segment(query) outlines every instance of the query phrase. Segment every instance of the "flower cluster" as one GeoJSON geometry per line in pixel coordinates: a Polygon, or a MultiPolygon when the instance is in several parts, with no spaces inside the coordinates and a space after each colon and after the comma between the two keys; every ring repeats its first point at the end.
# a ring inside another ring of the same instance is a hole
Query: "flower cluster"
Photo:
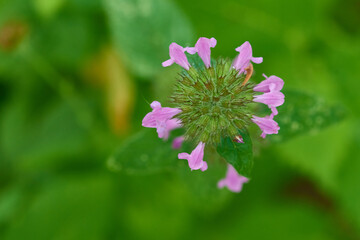
{"type": "MultiPolygon", "coordinates": [[[[175,63],[184,68],[176,84],[176,88],[171,98],[176,108],[162,107],[158,101],[151,102],[152,111],[145,116],[142,123],[143,127],[156,128],[159,138],[166,140],[173,129],[184,128],[185,134],[174,139],[172,144],[174,149],[181,148],[182,142],[187,141],[195,142],[197,145],[191,153],[179,153],[177,158],[187,160],[191,170],[198,170],[205,171],[209,168],[204,158],[205,145],[217,146],[223,138],[229,137],[239,144],[246,144],[239,134],[239,129],[245,129],[252,122],[258,125],[262,132],[260,136],[264,139],[267,134],[277,134],[280,128],[274,118],[278,113],[277,108],[284,103],[284,94],[280,92],[284,84],[281,78],[274,76],[267,77],[260,83],[256,85],[249,81],[253,73],[253,63],[259,64],[263,62],[263,57],[253,57],[251,44],[247,41],[235,49],[239,53],[233,61],[227,59],[211,60],[211,48],[215,47],[217,43],[216,39],[201,37],[196,43],[194,47],[183,47],[175,43],[171,43],[169,49],[170,59],[161,63],[165,68],[175,63]],[[270,115],[263,117],[255,116],[251,107],[252,103],[261,103],[267,105],[271,111],[270,115]],[[193,55],[197,53],[203,63],[201,66],[190,64],[186,53],[193,55]],[[258,91],[262,95],[255,95],[258,91]]],[[[218,188],[226,187],[233,192],[240,192],[243,186],[249,179],[241,175],[229,164],[226,177],[218,182],[218,188]]]]}

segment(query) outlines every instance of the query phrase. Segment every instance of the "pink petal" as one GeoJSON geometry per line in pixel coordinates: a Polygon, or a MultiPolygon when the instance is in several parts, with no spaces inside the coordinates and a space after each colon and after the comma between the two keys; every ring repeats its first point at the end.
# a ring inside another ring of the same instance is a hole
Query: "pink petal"
{"type": "Polygon", "coordinates": [[[188,164],[191,169],[192,170],[196,170],[200,169],[204,172],[207,168],[207,163],[203,161],[204,153],[205,143],[200,142],[197,146],[191,153],[192,154],[182,153],[178,154],[178,158],[180,159],[184,159],[188,160],[188,164]]]}
{"type": "Polygon", "coordinates": [[[174,62],[174,60],[173,59],[169,59],[167,60],[163,62],[162,61],[162,66],[165,67],[171,66],[174,62]]]}
{"type": "Polygon", "coordinates": [[[277,122],[273,120],[273,113],[271,116],[267,116],[262,118],[261,117],[253,116],[252,121],[259,126],[259,127],[262,131],[261,137],[266,138],[264,137],[268,134],[277,134],[280,128],[277,123],[277,122]]]}
{"type": "Polygon", "coordinates": [[[276,76],[273,75],[268,78],[267,78],[254,87],[253,90],[258,92],[262,92],[266,93],[272,91],[279,91],[283,88],[284,82],[282,79],[276,76]],[[271,87],[272,89],[269,88],[271,87]]]}
{"type": "Polygon", "coordinates": [[[171,131],[175,129],[179,128],[183,125],[181,125],[181,121],[175,118],[176,119],[172,119],[165,121],[167,122],[161,122],[161,125],[160,123],[158,127],[157,125],[157,130],[159,138],[161,138],[165,140],[167,140],[169,136],[171,131]]]}
{"type": "Polygon", "coordinates": [[[206,67],[209,68],[210,66],[211,56],[211,52],[210,48],[212,48],[216,46],[216,39],[214,38],[209,39],[204,37],[200,37],[195,45],[195,47],[193,48],[186,48],[186,51],[191,54],[193,54],[196,52],[197,52],[199,56],[203,61],[206,67]]]}
{"type": "Polygon", "coordinates": [[[197,51],[198,50],[194,47],[188,47],[184,50],[186,51],[190,54],[195,54],[197,51]]]}
{"type": "Polygon", "coordinates": [[[150,128],[156,128],[158,133],[159,138],[167,139],[171,130],[181,127],[181,122],[177,119],[172,119],[174,116],[181,112],[181,110],[176,108],[161,107],[160,103],[156,101],[153,101],[150,106],[153,110],[144,117],[142,122],[142,126],[150,128]]]}
{"type": "Polygon", "coordinates": [[[249,181],[249,179],[238,174],[236,170],[229,164],[228,163],[228,168],[227,170],[226,177],[218,182],[218,188],[222,188],[226,186],[230,191],[235,192],[241,192],[244,183],[245,183],[249,181]]]}
{"type": "Polygon", "coordinates": [[[207,162],[203,161],[202,166],[200,169],[202,171],[206,171],[208,168],[207,162]]]}
{"type": "Polygon", "coordinates": [[[284,94],[280,92],[270,92],[259,95],[254,96],[254,102],[257,102],[265,104],[269,106],[269,108],[281,106],[284,102],[284,94]]]}
{"type": "Polygon", "coordinates": [[[277,111],[276,107],[271,107],[271,110],[272,112],[270,116],[273,118],[275,115],[278,115],[278,109],[277,111]]]}
{"type": "Polygon", "coordinates": [[[186,159],[186,160],[191,156],[187,153],[179,153],[178,156],[179,159],[186,159]]]}
{"type": "Polygon", "coordinates": [[[245,69],[250,65],[250,61],[251,61],[258,64],[262,62],[264,58],[260,57],[253,57],[252,54],[252,48],[249,42],[247,41],[246,41],[239,47],[235,50],[239,52],[239,54],[235,59],[233,63],[233,67],[238,70],[239,70],[239,73],[241,73],[245,72],[245,69]]]}
{"type": "Polygon", "coordinates": [[[161,108],[161,103],[157,101],[153,101],[150,105],[152,109],[161,108]]]}
{"type": "Polygon", "coordinates": [[[181,136],[179,137],[178,137],[173,140],[172,147],[174,149],[180,149],[184,140],[184,138],[185,137],[181,136]]]}
{"type": "MultiPolygon", "coordinates": [[[[170,59],[174,62],[181,66],[187,70],[189,70],[190,65],[184,52],[185,52],[185,49],[179,45],[173,42],[174,43],[171,43],[169,47],[169,51],[170,59]]],[[[169,59],[168,61],[164,61],[167,63],[170,63],[169,59]]]]}
{"type": "Polygon", "coordinates": [[[263,62],[263,58],[261,57],[253,57],[252,56],[251,61],[257,64],[259,64],[263,62]]]}

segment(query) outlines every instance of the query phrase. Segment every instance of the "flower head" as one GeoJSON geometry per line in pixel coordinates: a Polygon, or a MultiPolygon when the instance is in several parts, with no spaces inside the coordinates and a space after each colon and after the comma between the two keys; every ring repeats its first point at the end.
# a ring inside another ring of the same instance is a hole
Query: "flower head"
{"type": "Polygon", "coordinates": [[[191,54],[195,54],[197,52],[200,57],[203,61],[206,67],[208,68],[210,67],[210,63],[211,57],[210,58],[211,52],[210,48],[214,48],[215,47],[217,42],[215,38],[207,39],[209,38],[202,37],[198,39],[198,40],[194,47],[190,47],[186,48],[186,51],[191,54]]]}
{"type": "Polygon", "coordinates": [[[250,180],[249,179],[243,176],[239,175],[237,171],[229,164],[228,163],[228,168],[227,170],[226,177],[218,182],[218,188],[222,188],[226,186],[230,191],[235,192],[241,192],[243,185],[243,184],[248,182],[250,180]]]}
{"type": "Polygon", "coordinates": [[[271,115],[269,116],[263,117],[253,116],[252,121],[259,126],[259,127],[262,131],[261,137],[264,138],[265,138],[267,134],[277,134],[280,128],[277,123],[277,122],[273,120],[273,115],[271,115]]]}
{"type": "MultiPolygon", "coordinates": [[[[215,47],[217,43],[216,39],[200,37],[194,47],[184,47],[172,42],[169,47],[170,59],[161,64],[166,67],[176,63],[184,68],[179,74],[174,91],[170,99],[175,108],[163,107],[156,101],[151,104],[153,111],[147,114],[143,120],[143,127],[156,128],[160,138],[167,139],[171,130],[180,127],[184,129],[183,135],[175,138],[171,144],[174,149],[180,149],[184,140],[199,143],[191,153],[183,152],[178,154],[178,158],[187,160],[191,170],[207,170],[208,164],[204,160],[205,145],[215,147],[224,158],[233,157],[225,154],[223,156],[221,152],[225,147],[227,152],[234,150],[231,146],[235,142],[238,147],[251,150],[251,141],[247,129],[251,123],[257,124],[262,131],[261,135],[264,139],[267,134],[277,134],[280,128],[274,118],[278,113],[276,108],[284,103],[285,96],[281,91],[285,82],[280,78],[275,76],[265,77],[264,81],[256,85],[250,81],[254,70],[253,62],[258,64],[263,61],[263,57],[253,57],[252,48],[249,42],[244,43],[235,50],[239,53],[234,60],[225,58],[211,59],[211,48],[215,47]],[[269,116],[261,117],[256,116],[256,109],[250,106],[259,103],[265,104],[273,111],[269,116]],[[198,64],[198,58],[194,58],[193,65],[190,65],[185,52],[192,54],[198,53],[205,67],[201,66],[201,60],[198,64]],[[262,92],[261,96],[255,92],[262,92]],[[224,147],[225,142],[229,144],[224,147]]],[[[228,187],[232,192],[240,192],[244,183],[250,180],[238,174],[230,164],[225,178],[219,181],[218,188],[228,187]]],[[[249,158],[252,156],[249,151],[249,158]]]]}
{"type": "Polygon", "coordinates": [[[197,146],[191,153],[192,154],[184,153],[179,153],[178,156],[179,159],[184,159],[188,160],[188,164],[191,169],[192,170],[196,170],[201,169],[199,170],[203,171],[207,170],[208,166],[206,162],[204,160],[203,162],[204,153],[205,143],[200,142],[197,146]]]}
{"type": "Polygon", "coordinates": [[[238,70],[240,74],[243,73],[250,64],[250,60],[251,61],[258,64],[262,63],[263,59],[262,57],[253,57],[252,54],[252,48],[249,42],[247,41],[237,48],[236,49],[237,52],[239,52],[239,54],[235,59],[233,63],[233,67],[237,70],[238,70]]]}
{"type": "Polygon", "coordinates": [[[180,120],[176,119],[172,119],[173,117],[181,112],[181,110],[176,108],[162,107],[161,106],[160,102],[154,101],[150,105],[153,110],[144,117],[142,122],[142,126],[150,128],[156,128],[158,133],[159,138],[167,139],[171,130],[181,127],[181,123],[180,120]]]}
{"type": "Polygon", "coordinates": [[[185,48],[184,48],[179,45],[175,43],[171,43],[169,47],[169,51],[170,59],[163,62],[161,66],[166,67],[171,65],[174,63],[176,63],[184,68],[184,69],[189,70],[190,65],[185,54],[185,48]]]}

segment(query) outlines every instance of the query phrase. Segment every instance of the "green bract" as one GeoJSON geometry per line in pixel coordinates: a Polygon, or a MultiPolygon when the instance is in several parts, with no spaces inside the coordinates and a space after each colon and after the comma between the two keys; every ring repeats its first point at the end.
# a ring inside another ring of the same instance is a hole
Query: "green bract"
{"type": "Polygon", "coordinates": [[[181,120],[185,131],[185,139],[197,142],[204,142],[208,144],[218,145],[222,138],[235,138],[238,134],[238,129],[243,129],[250,123],[252,114],[249,109],[249,105],[252,101],[254,93],[253,90],[254,85],[250,83],[243,84],[245,77],[244,75],[239,75],[237,70],[231,67],[231,60],[221,58],[216,61],[208,68],[193,66],[186,72],[182,72],[179,76],[176,87],[171,99],[176,107],[183,111],[175,117],[181,120]]]}

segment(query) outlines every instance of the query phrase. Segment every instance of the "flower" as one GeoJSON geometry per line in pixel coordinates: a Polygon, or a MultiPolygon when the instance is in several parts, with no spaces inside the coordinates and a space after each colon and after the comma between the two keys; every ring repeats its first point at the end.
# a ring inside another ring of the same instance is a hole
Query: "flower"
{"type": "Polygon", "coordinates": [[[284,94],[280,92],[270,92],[259,95],[254,96],[254,100],[252,101],[262,103],[268,105],[269,108],[272,109],[273,114],[276,115],[278,114],[276,107],[281,106],[284,102],[284,94]]]}
{"type": "MultiPolygon", "coordinates": [[[[248,41],[236,48],[238,54],[233,61],[226,58],[211,59],[211,51],[217,44],[217,40],[213,38],[200,37],[194,47],[183,47],[174,42],[170,44],[169,49],[170,59],[161,63],[165,68],[175,63],[185,68],[179,74],[170,99],[176,108],[161,107],[161,103],[154,101],[151,105],[153,110],[145,116],[142,123],[144,127],[156,128],[159,137],[167,140],[172,129],[183,127],[185,135],[176,137],[172,143],[172,149],[180,149],[185,139],[198,144],[190,154],[185,152],[179,153],[177,158],[187,160],[191,170],[207,171],[208,165],[204,158],[205,145],[210,146],[217,150],[220,155],[230,162],[228,151],[236,151],[232,146],[238,146],[251,151],[251,143],[248,135],[244,135],[249,125],[254,123],[258,125],[262,132],[260,137],[264,138],[269,134],[277,134],[280,128],[274,118],[278,113],[276,108],[284,103],[285,97],[281,91],[285,82],[280,78],[273,75],[268,77],[264,74],[265,80],[254,86],[250,81],[254,70],[253,63],[259,64],[263,62],[263,57],[253,57],[252,47],[248,41]],[[255,103],[265,104],[273,111],[270,115],[263,117],[256,116],[254,112],[257,108],[251,107],[255,103]],[[190,65],[186,53],[191,54],[197,53],[204,65],[196,63],[190,65]],[[224,141],[239,144],[223,145],[224,141]]],[[[244,183],[250,181],[246,177],[239,175],[232,165],[228,165],[226,176],[217,183],[219,188],[227,187],[234,192],[240,192],[244,183]]]]}
{"type": "Polygon", "coordinates": [[[196,170],[201,169],[199,170],[203,171],[207,170],[208,166],[206,162],[204,160],[203,162],[205,143],[201,142],[200,142],[197,146],[191,153],[192,154],[184,153],[179,153],[178,156],[179,159],[184,159],[188,160],[188,164],[191,169],[192,170],[196,170]]]}
{"type": "Polygon", "coordinates": [[[272,115],[264,117],[253,116],[252,121],[259,126],[259,127],[262,131],[261,137],[264,138],[268,134],[277,134],[280,128],[277,123],[277,122],[273,120],[273,113],[272,115]]]}
{"type": "Polygon", "coordinates": [[[184,48],[179,45],[175,43],[171,43],[169,47],[169,51],[170,59],[163,62],[162,65],[163,67],[167,67],[173,64],[174,63],[176,63],[184,68],[184,69],[189,70],[190,65],[185,54],[185,48],[184,48]]]}
{"type": "Polygon", "coordinates": [[[233,67],[237,70],[239,70],[239,74],[243,73],[250,64],[250,61],[259,64],[263,62],[263,58],[261,57],[253,57],[252,54],[252,48],[249,42],[247,41],[244,43],[239,47],[235,50],[240,53],[239,54],[235,59],[233,63],[233,67]]]}
{"type": "Polygon", "coordinates": [[[284,102],[284,98],[285,98],[284,94],[280,92],[284,84],[284,81],[280,78],[275,76],[271,76],[268,78],[264,75],[263,75],[266,79],[257,85],[252,89],[255,91],[262,92],[265,94],[259,95],[255,95],[253,101],[255,102],[259,102],[268,105],[272,112],[272,115],[277,115],[278,113],[276,107],[281,106],[284,102]]]}
{"type": "Polygon", "coordinates": [[[218,188],[222,188],[226,186],[230,191],[235,192],[241,192],[243,185],[243,184],[248,182],[250,180],[249,179],[243,176],[239,175],[237,171],[234,168],[234,167],[229,164],[228,163],[228,168],[227,170],[226,177],[218,182],[218,188]]]}
{"type": "Polygon", "coordinates": [[[142,126],[150,128],[156,128],[158,133],[159,138],[167,139],[171,130],[181,127],[181,123],[180,120],[176,119],[172,119],[173,117],[181,112],[181,110],[177,108],[161,107],[161,103],[157,101],[153,101],[150,106],[153,110],[144,117],[142,122],[142,126]]]}
{"type": "Polygon", "coordinates": [[[157,131],[159,138],[161,138],[165,140],[167,140],[170,134],[170,131],[181,127],[181,122],[180,120],[175,118],[176,119],[171,119],[164,122],[159,122],[159,124],[157,126],[157,131]]]}
{"type": "Polygon", "coordinates": [[[177,149],[181,148],[183,142],[185,138],[183,137],[185,136],[181,136],[176,138],[175,138],[172,143],[172,147],[173,149],[177,149]]]}
{"type": "Polygon", "coordinates": [[[210,48],[214,48],[216,46],[217,42],[215,38],[207,39],[209,38],[202,37],[198,39],[198,40],[194,47],[190,47],[186,48],[186,51],[191,54],[195,54],[197,52],[200,57],[203,61],[206,67],[208,68],[210,67],[210,63],[211,57],[210,58],[211,52],[210,48]]]}
{"type": "Polygon", "coordinates": [[[269,77],[267,77],[264,73],[263,75],[266,79],[261,82],[254,87],[253,90],[259,92],[267,93],[271,91],[274,92],[279,91],[283,88],[284,82],[281,78],[278,77],[273,75],[269,77]]]}

